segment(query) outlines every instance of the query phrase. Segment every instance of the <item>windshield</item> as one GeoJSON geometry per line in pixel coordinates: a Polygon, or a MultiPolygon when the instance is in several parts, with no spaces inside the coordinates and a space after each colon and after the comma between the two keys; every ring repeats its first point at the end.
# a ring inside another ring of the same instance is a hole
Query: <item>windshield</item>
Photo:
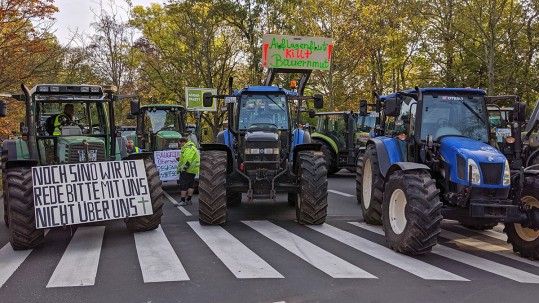
{"type": "Polygon", "coordinates": [[[177,111],[171,111],[163,109],[157,109],[153,108],[146,111],[145,119],[144,123],[146,132],[151,129],[154,133],[162,130],[166,130],[179,131],[179,126],[177,116],[177,111]]]}
{"type": "Polygon", "coordinates": [[[62,126],[72,126],[80,128],[80,134],[104,134],[107,121],[105,121],[106,113],[102,103],[75,101],[71,101],[53,102],[49,101],[40,103],[38,109],[38,120],[36,121],[38,129],[38,134],[42,136],[49,136],[54,134],[55,123],[59,123],[56,118],[61,114],[64,115],[65,108],[72,107],[68,114],[69,118],[66,121],[62,122],[62,126]]]}
{"type": "Polygon", "coordinates": [[[239,107],[240,107],[239,114],[239,121],[238,125],[240,130],[245,130],[252,125],[259,124],[274,124],[279,130],[284,130],[288,129],[287,99],[285,95],[251,95],[245,94],[241,96],[239,107]]]}
{"type": "Polygon", "coordinates": [[[370,115],[364,116],[360,116],[359,115],[357,125],[358,123],[358,130],[365,131],[371,130],[371,129],[375,127],[376,123],[376,117],[369,114],[370,115]]]}
{"type": "Polygon", "coordinates": [[[491,127],[501,127],[502,123],[502,119],[501,112],[499,109],[492,109],[494,110],[489,110],[489,120],[491,127]]]}
{"type": "Polygon", "coordinates": [[[427,135],[432,135],[435,141],[443,136],[454,135],[467,137],[487,143],[489,136],[489,132],[487,126],[487,113],[484,109],[484,97],[479,95],[472,96],[451,94],[453,95],[439,95],[435,97],[432,95],[423,95],[423,102],[421,128],[421,140],[426,140],[427,135]]]}

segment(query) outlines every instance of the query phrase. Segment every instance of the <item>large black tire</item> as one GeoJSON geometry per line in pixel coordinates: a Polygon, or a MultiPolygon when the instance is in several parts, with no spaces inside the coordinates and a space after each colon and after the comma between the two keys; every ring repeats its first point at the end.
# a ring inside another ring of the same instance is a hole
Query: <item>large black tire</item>
{"type": "Polygon", "coordinates": [[[388,245],[392,249],[398,252],[406,254],[423,254],[431,251],[432,247],[437,244],[437,238],[441,231],[440,224],[442,219],[441,210],[442,204],[439,199],[439,190],[436,188],[435,181],[428,172],[418,171],[397,171],[390,176],[385,188],[383,203],[382,207],[383,211],[383,227],[388,245]]]}
{"type": "Polygon", "coordinates": [[[227,163],[227,155],[225,151],[201,151],[201,166],[199,184],[199,223],[206,225],[224,225],[227,221],[227,197],[226,193],[227,163]]]}
{"type": "Polygon", "coordinates": [[[8,160],[7,152],[3,152],[1,155],[1,162],[2,184],[3,202],[4,216],[4,220],[6,227],[9,227],[9,222],[8,201],[9,199],[7,197],[8,193],[7,186],[6,174],[7,174],[6,168],[7,158],[8,160]]]}
{"type": "Polygon", "coordinates": [[[327,171],[323,156],[309,151],[300,152],[298,156],[299,160],[299,167],[298,174],[300,181],[300,192],[296,204],[296,218],[299,224],[315,225],[322,224],[326,221],[328,203],[327,198],[327,171]]]}
{"type": "Polygon", "coordinates": [[[337,156],[333,150],[334,149],[325,142],[320,140],[314,140],[314,143],[318,143],[321,144],[321,150],[323,153],[328,176],[332,175],[338,172],[340,169],[338,166],[337,160],[337,156]]]}
{"type": "Polygon", "coordinates": [[[382,225],[382,204],[384,188],[384,179],[380,171],[377,153],[374,145],[369,145],[364,153],[360,154],[357,160],[356,173],[356,195],[362,210],[364,219],[366,223],[376,225],[382,225]]]}
{"type": "Polygon", "coordinates": [[[144,160],[146,173],[150,190],[150,195],[153,214],[145,216],[127,218],[125,222],[129,231],[134,232],[140,232],[154,230],[161,224],[161,220],[163,213],[163,198],[162,182],[160,179],[159,172],[154,163],[150,160],[144,160]]]}
{"type": "Polygon", "coordinates": [[[242,193],[240,192],[236,192],[228,193],[227,191],[227,206],[230,207],[236,207],[241,205],[242,199],[242,193]]]}
{"type": "MultiPolygon", "coordinates": [[[[505,224],[504,232],[507,234],[508,238],[507,242],[513,246],[513,251],[520,254],[520,256],[534,260],[539,260],[539,231],[534,231],[533,229],[522,227],[522,225],[513,223],[511,224],[505,224]]],[[[521,202],[526,205],[533,206],[539,208],[539,175],[534,176],[532,175],[525,175],[521,198],[521,202]]]]}
{"type": "Polygon", "coordinates": [[[10,242],[14,250],[22,250],[34,248],[42,244],[44,240],[44,230],[36,228],[35,214],[33,196],[32,175],[31,168],[25,167],[18,167],[7,170],[6,177],[9,192],[7,196],[8,200],[9,224],[9,236],[10,242]]]}
{"type": "Polygon", "coordinates": [[[481,218],[466,217],[462,217],[457,220],[465,227],[476,230],[489,230],[495,227],[499,222],[496,220],[481,218]]]}

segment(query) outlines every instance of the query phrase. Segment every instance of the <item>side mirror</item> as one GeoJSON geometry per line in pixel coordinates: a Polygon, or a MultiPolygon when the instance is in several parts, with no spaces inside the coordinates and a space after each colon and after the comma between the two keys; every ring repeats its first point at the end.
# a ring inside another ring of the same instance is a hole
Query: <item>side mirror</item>
{"type": "Polygon", "coordinates": [[[0,117],[5,117],[7,114],[7,109],[6,102],[4,100],[0,100],[0,117]]]}
{"type": "Polygon", "coordinates": [[[205,92],[203,95],[203,106],[206,107],[210,107],[214,104],[213,103],[212,93],[208,92],[205,92]]]}
{"type": "Polygon", "coordinates": [[[308,112],[309,118],[315,118],[315,111],[314,109],[310,109],[308,112]]]}
{"type": "Polygon", "coordinates": [[[140,111],[140,104],[139,100],[130,100],[130,114],[134,116],[138,115],[140,111]]]}
{"type": "Polygon", "coordinates": [[[522,102],[517,102],[514,104],[513,115],[513,119],[514,119],[518,122],[525,122],[526,120],[526,104],[522,102]]]}
{"type": "Polygon", "coordinates": [[[395,98],[389,98],[385,100],[384,105],[384,113],[386,116],[395,117],[399,115],[400,111],[400,100],[399,100],[395,98]]]}
{"type": "Polygon", "coordinates": [[[360,116],[366,116],[367,114],[367,101],[365,100],[360,100],[360,110],[359,112],[360,116]]]}
{"type": "Polygon", "coordinates": [[[323,107],[323,96],[320,94],[316,94],[313,96],[314,100],[314,107],[318,109],[323,107]]]}

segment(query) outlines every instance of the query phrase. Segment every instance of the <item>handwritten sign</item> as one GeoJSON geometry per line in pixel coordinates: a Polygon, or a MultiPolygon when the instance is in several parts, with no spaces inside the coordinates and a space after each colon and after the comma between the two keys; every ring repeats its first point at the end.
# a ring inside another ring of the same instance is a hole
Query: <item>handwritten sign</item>
{"type": "Polygon", "coordinates": [[[180,156],[181,152],[180,150],[168,150],[164,151],[154,151],[154,162],[160,174],[160,180],[165,181],[178,180],[179,176],[177,173],[178,161],[175,159],[180,156]]]}
{"type": "Polygon", "coordinates": [[[195,109],[203,111],[216,111],[216,102],[215,99],[211,107],[203,107],[203,95],[205,92],[209,92],[213,94],[213,95],[217,94],[217,90],[214,88],[205,88],[185,87],[186,107],[189,109],[195,109]]]}
{"type": "Polygon", "coordinates": [[[58,226],[69,225],[149,215],[153,213],[147,177],[143,160],[128,160],[125,161],[96,162],[32,167],[33,194],[36,220],[36,228],[40,229],[58,226]]]}
{"type": "Polygon", "coordinates": [[[309,69],[329,70],[332,57],[333,44],[332,39],[327,38],[292,36],[266,34],[263,37],[263,66],[267,68],[309,69]]]}

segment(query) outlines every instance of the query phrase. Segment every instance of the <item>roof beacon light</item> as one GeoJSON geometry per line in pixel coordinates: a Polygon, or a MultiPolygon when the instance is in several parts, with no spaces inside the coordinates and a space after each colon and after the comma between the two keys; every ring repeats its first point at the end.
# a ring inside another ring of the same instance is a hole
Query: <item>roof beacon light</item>
{"type": "Polygon", "coordinates": [[[296,80],[291,80],[290,84],[290,88],[292,89],[296,89],[297,88],[297,84],[296,80]]]}

